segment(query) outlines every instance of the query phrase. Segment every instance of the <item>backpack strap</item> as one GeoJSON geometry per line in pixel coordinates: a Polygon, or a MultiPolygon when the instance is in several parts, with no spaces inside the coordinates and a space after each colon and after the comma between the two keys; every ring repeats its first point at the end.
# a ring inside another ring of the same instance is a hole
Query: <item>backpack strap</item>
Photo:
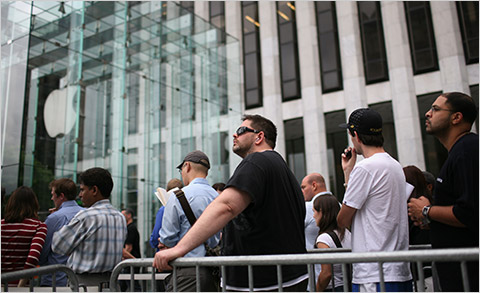
{"type": "Polygon", "coordinates": [[[191,226],[193,226],[196,221],[196,218],[187,200],[183,191],[184,190],[179,189],[177,190],[174,191],[174,192],[181,205],[188,220],[191,226]]]}
{"type": "Polygon", "coordinates": [[[326,232],[332,239],[337,247],[338,248],[342,248],[342,245],[337,235],[334,231],[329,231],[327,232],[326,232]]]}

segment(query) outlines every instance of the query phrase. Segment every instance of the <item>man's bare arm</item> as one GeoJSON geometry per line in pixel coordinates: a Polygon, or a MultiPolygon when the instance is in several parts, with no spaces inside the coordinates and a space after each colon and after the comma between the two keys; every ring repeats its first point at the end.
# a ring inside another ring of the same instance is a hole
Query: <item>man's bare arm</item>
{"type": "Polygon", "coordinates": [[[177,245],[172,248],[159,251],[155,254],[153,266],[161,270],[171,269],[169,264],[170,261],[183,256],[206,241],[209,238],[221,229],[231,220],[244,210],[251,202],[250,196],[246,193],[236,188],[231,187],[226,189],[209,205],[198,219],[194,225],[180,241],[177,245]]]}
{"type": "Polygon", "coordinates": [[[340,228],[350,228],[350,227],[352,223],[353,217],[357,209],[348,206],[344,204],[342,204],[342,206],[337,217],[337,223],[340,228]]]}

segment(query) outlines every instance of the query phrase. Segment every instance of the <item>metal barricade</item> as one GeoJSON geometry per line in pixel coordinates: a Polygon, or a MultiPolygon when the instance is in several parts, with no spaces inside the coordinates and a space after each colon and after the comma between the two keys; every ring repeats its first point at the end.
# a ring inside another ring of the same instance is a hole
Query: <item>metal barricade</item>
{"type": "Polygon", "coordinates": [[[30,279],[30,292],[33,292],[34,285],[33,282],[33,277],[49,274],[53,273],[52,280],[52,291],[55,292],[56,290],[56,277],[55,273],[60,271],[66,273],[70,283],[70,287],[72,291],[77,292],[79,291],[79,285],[77,277],[70,267],[63,265],[57,264],[55,265],[51,265],[35,268],[5,273],[1,273],[1,282],[3,283],[5,292],[8,292],[8,282],[17,280],[22,279],[30,279]]]}
{"type": "MultiPolygon", "coordinates": [[[[423,291],[424,285],[422,265],[423,262],[460,262],[463,279],[463,284],[465,291],[469,291],[468,277],[466,265],[466,261],[478,261],[480,252],[479,248],[464,248],[460,249],[422,249],[405,251],[385,252],[372,252],[364,253],[338,252],[334,249],[323,249],[315,251],[319,253],[295,254],[272,255],[238,256],[202,257],[188,258],[180,258],[171,262],[173,269],[173,291],[177,290],[176,277],[176,267],[197,267],[197,280],[199,277],[199,267],[206,266],[220,268],[222,276],[226,276],[226,266],[248,266],[248,282],[250,291],[254,290],[253,273],[253,266],[258,266],[275,265],[277,268],[277,278],[279,286],[279,291],[282,291],[283,279],[281,269],[282,265],[307,265],[309,269],[309,283],[312,289],[315,283],[313,271],[312,269],[314,264],[342,264],[342,270],[344,275],[346,274],[347,264],[375,262],[382,268],[384,262],[402,262],[415,263],[419,270],[419,291],[423,291]]],[[[153,258],[144,258],[146,259],[125,260],[118,264],[113,271],[110,280],[110,287],[111,291],[118,291],[117,282],[119,276],[123,268],[128,267],[151,267],[153,262],[153,258]]],[[[383,270],[380,270],[380,285],[381,291],[385,292],[385,282],[383,276],[383,270]]],[[[155,270],[152,270],[152,289],[156,278],[155,270]]],[[[344,288],[347,288],[347,281],[344,277],[344,288]]],[[[199,284],[201,283],[197,281],[197,291],[200,291],[199,284]]],[[[221,288],[225,293],[225,285],[221,288]]],[[[133,273],[131,280],[133,285],[133,273]]]]}

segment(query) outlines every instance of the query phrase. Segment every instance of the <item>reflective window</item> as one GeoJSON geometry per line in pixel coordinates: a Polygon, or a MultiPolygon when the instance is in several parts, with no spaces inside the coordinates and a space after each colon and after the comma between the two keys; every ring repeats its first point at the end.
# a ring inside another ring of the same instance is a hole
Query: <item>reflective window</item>
{"type": "MultiPolygon", "coordinates": [[[[216,33],[219,51],[225,51],[224,45],[226,40],[225,25],[225,1],[209,1],[209,10],[210,22],[219,29],[216,33]]],[[[215,70],[212,72],[218,73],[215,77],[216,83],[219,87],[213,87],[211,96],[216,98],[219,102],[220,109],[220,114],[227,114],[228,110],[228,98],[226,89],[228,85],[227,84],[227,63],[224,59],[217,64],[219,70],[215,70]]]]}
{"type": "MultiPolygon", "coordinates": [[[[470,88],[471,96],[474,101],[478,112],[479,102],[479,85],[477,84],[478,85],[470,86],[470,88]]],[[[479,118],[477,114],[477,117],[475,121],[476,131],[476,133],[479,133],[479,118]]]]}
{"type": "Polygon", "coordinates": [[[380,2],[363,1],[357,2],[358,8],[360,29],[363,53],[364,68],[366,81],[367,84],[388,80],[388,68],[385,47],[381,13],[380,2]]]}
{"type": "Polygon", "coordinates": [[[376,111],[381,115],[383,123],[382,128],[382,134],[384,138],[384,150],[388,153],[394,158],[398,161],[398,155],[397,150],[395,129],[393,113],[392,108],[392,102],[385,102],[381,103],[369,105],[369,109],[370,108],[376,111]]]}
{"type": "Polygon", "coordinates": [[[325,123],[327,139],[327,154],[328,162],[329,178],[324,179],[329,181],[331,192],[342,202],[345,191],[343,184],[344,182],[344,177],[341,162],[341,154],[348,145],[348,133],[337,125],[344,123],[347,120],[345,110],[332,112],[325,113],[325,123]]]}
{"type": "Polygon", "coordinates": [[[325,93],[343,89],[343,84],[341,67],[340,54],[337,26],[336,9],[335,2],[331,1],[315,1],[317,24],[318,42],[320,62],[322,88],[322,92],[325,93]]]}
{"type": "Polygon", "coordinates": [[[456,2],[459,21],[460,29],[461,29],[463,45],[464,49],[466,62],[467,64],[478,63],[479,59],[479,5],[478,1],[458,1],[456,2]]]}
{"type": "Polygon", "coordinates": [[[291,170],[294,174],[297,180],[300,184],[302,180],[306,175],[305,150],[304,131],[302,118],[295,119],[284,121],[285,140],[286,144],[286,150],[287,162],[291,170]]]}
{"type": "Polygon", "coordinates": [[[277,15],[280,55],[280,66],[282,90],[282,100],[285,101],[301,98],[300,83],[300,76],[298,54],[298,50],[296,30],[296,23],[295,2],[281,1],[276,2],[277,11],[277,15]]]}
{"type": "Polygon", "coordinates": [[[263,103],[262,83],[261,52],[259,40],[259,28],[260,26],[258,14],[258,2],[250,2],[242,1],[242,16],[243,46],[244,78],[245,105],[246,109],[257,107],[261,107],[263,103]]]}
{"type": "Polygon", "coordinates": [[[421,1],[404,1],[408,31],[411,55],[414,74],[418,74],[436,70],[438,70],[438,61],[433,29],[430,6],[429,2],[421,1]]]}

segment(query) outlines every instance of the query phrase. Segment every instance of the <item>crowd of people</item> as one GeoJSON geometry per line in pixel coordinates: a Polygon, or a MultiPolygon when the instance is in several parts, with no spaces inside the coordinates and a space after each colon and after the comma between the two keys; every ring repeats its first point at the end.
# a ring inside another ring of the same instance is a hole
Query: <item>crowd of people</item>
{"type": "MultiPolygon", "coordinates": [[[[221,247],[221,253],[226,256],[306,253],[308,249],[347,248],[354,252],[397,251],[408,250],[410,244],[431,244],[433,248],[478,247],[478,135],[470,131],[478,112],[471,97],[463,93],[453,92],[441,94],[426,114],[426,131],[437,138],[448,151],[448,158],[437,177],[414,166],[403,167],[383,149],[382,120],[379,113],[369,108],[361,108],[352,112],[347,123],[339,126],[347,130],[351,143],[341,157],[346,192],[341,202],[327,189],[323,175],[316,173],[307,174],[300,184],[280,154],[275,151],[277,130],[273,122],[259,115],[244,115],[242,124],[233,135],[233,150],[242,160],[228,181],[210,186],[207,180],[210,162],[206,154],[198,150],[188,153],[178,167],[182,180],[169,180],[166,190],[173,195],[158,211],[149,244],[156,250],[152,266],[163,272],[172,270],[169,262],[180,257],[201,257],[211,255],[221,247]]],[[[82,208],[76,202],[77,185],[72,180],[63,178],[52,181],[50,186],[54,207],[44,223],[38,220],[38,200],[30,187],[19,187],[8,199],[1,224],[2,250],[1,260],[2,272],[14,271],[52,264],[65,264],[74,270],[81,284],[100,287],[108,282],[113,268],[123,259],[140,258],[139,233],[133,221],[134,210],[127,208],[120,212],[109,201],[113,185],[111,174],[103,168],[91,168],[81,173],[78,178],[82,208]]],[[[315,264],[315,288],[308,288],[308,274],[306,265],[282,265],[282,288],[277,284],[277,266],[253,266],[254,291],[271,291],[380,291],[380,272],[377,263],[353,263],[350,288],[345,288],[340,264],[315,264]]],[[[383,263],[383,273],[386,291],[404,292],[413,291],[413,272],[407,262],[383,263]]],[[[439,283],[435,291],[463,291],[461,271],[459,262],[436,262],[439,283]]],[[[220,284],[230,291],[249,291],[247,266],[228,266],[220,284]]],[[[177,291],[196,291],[197,272],[195,268],[177,268],[177,291]]],[[[206,267],[200,267],[200,291],[219,291],[218,272],[206,267]]],[[[467,262],[471,291],[478,291],[478,262],[467,262]]],[[[173,275],[169,274],[160,288],[173,292],[173,275]]],[[[67,286],[67,277],[58,272],[55,278],[57,286],[67,286]]],[[[42,277],[41,286],[52,286],[52,276],[42,277]]],[[[19,280],[9,285],[24,286],[29,280],[19,280]]],[[[130,282],[122,282],[121,291],[129,290],[130,282]]],[[[136,282],[134,291],[142,291],[136,282]]]]}

